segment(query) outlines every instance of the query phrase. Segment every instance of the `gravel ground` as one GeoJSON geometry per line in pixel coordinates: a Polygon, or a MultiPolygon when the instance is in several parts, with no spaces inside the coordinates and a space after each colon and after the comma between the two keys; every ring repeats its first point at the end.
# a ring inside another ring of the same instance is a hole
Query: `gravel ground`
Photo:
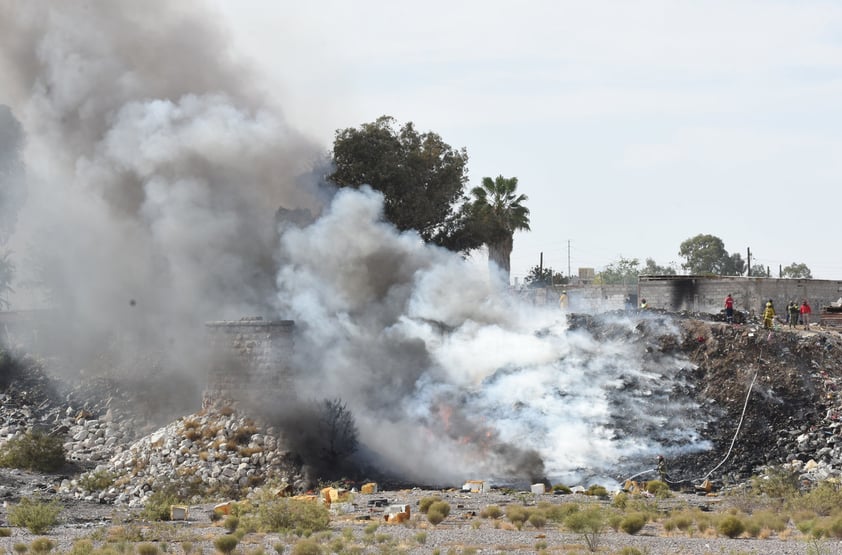
{"type": "MultiPolygon", "coordinates": [[[[478,513],[487,505],[530,504],[540,500],[552,503],[581,502],[596,502],[585,496],[532,495],[528,493],[506,494],[496,492],[481,494],[455,491],[403,490],[364,495],[356,494],[349,510],[332,518],[330,536],[336,541],[352,532],[353,539],[344,541],[345,547],[356,546],[355,553],[487,553],[535,553],[543,549],[550,553],[588,553],[587,545],[580,535],[560,530],[553,522],[539,530],[527,524],[520,532],[508,524],[480,518],[478,513]],[[438,494],[452,506],[451,514],[439,525],[432,527],[417,510],[419,499],[438,494]],[[403,524],[386,524],[383,520],[385,508],[369,505],[375,499],[390,504],[408,504],[413,512],[411,520],[403,524]]],[[[161,523],[144,523],[127,509],[107,505],[73,502],[66,505],[61,515],[62,523],[45,534],[57,544],[54,552],[69,552],[75,540],[89,537],[99,546],[105,539],[154,542],[166,547],[167,553],[182,555],[184,542],[192,543],[195,553],[213,554],[213,539],[226,533],[223,527],[210,521],[213,504],[190,506],[188,521],[161,523]]],[[[809,541],[793,527],[776,537],[761,539],[715,537],[711,533],[701,537],[690,537],[685,533],[667,534],[660,523],[648,523],[636,536],[607,529],[599,538],[598,553],[620,553],[624,547],[632,547],[647,555],[676,554],[700,555],[715,554],[842,554],[842,542],[837,540],[809,541]]],[[[267,554],[275,554],[277,545],[285,544],[285,553],[291,553],[296,539],[273,534],[247,534],[240,543],[236,553],[257,553],[260,547],[267,554]]],[[[659,509],[687,506],[718,510],[728,500],[677,494],[674,498],[659,502],[659,509]]],[[[12,527],[12,537],[0,539],[0,545],[11,554],[16,543],[29,543],[36,537],[24,529],[12,527]]],[[[320,543],[327,548],[331,540],[320,537],[320,543]]],[[[6,508],[0,516],[7,527],[6,508]]]]}

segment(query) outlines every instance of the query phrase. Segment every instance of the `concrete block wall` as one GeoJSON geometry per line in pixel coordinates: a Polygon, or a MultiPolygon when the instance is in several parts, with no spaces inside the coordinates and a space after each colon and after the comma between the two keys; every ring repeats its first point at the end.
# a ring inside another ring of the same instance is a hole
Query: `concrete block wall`
{"type": "Polygon", "coordinates": [[[799,303],[806,298],[813,311],[815,323],[822,308],[842,297],[842,281],[828,280],[761,278],[749,277],[711,276],[640,276],[638,283],[638,297],[646,298],[650,307],[676,311],[685,310],[712,313],[719,313],[724,307],[724,299],[730,293],[735,301],[735,309],[756,315],[761,313],[766,301],[772,299],[777,313],[782,315],[789,301],[795,301],[799,303]]]}
{"type": "Polygon", "coordinates": [[[219,403],[231,403],[246,402],[260,403],[275,399],[284,394],[292,395],[294,390],[294,377],[291,370],[291,362],[294,346],[294,321],[270,321],[259,318],[246,318],[235,321],[218,321],[206,323],[208,343],[212,361],[209,369],[207,386],[203,394],[203,407],[219,403]]]}
{"type": "Polygon", "coordinates": [[[613,285],[591,285],[568,289],[569,303],[569,309],[574,312],[594,313],[626,309],[626,300],[629,296],[633,306],[636,302],[636,285],[611,284],[613,285]]]}

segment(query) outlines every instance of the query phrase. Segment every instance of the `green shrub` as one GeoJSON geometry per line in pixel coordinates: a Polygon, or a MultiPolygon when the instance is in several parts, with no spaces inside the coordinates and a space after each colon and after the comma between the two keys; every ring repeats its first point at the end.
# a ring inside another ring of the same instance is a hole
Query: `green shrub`
{"type": "Polygon", "coordinates": [[[758,495],[764,495],[771,498],[782,499],[788,499],[797,496],[799,489],[798,474],[787,469],[779,467],[769,467],[764,475],[750,478],[751,491],[758,495]]]}
{"type": "Polygon", "coordinates": [[[114,483],[115,479],[112,473],[102,470],[91,473],[88,473],[81,476],[78,481],[79,487],[84,491],[89,493],[104,490],[110,487],[114,483]]]}
{"type": "Polygon", "coordinates": [[[607,489],[603,486],[595,484],[593,484],[585,491],[586,495],[594,496],[601,498],[608,498],[608,493],[607,489]]]}
{"type": "Polygon", "coordinates": [[[819,483],[819,485],[803,495],[799,498],[794,499],[792,503],[799,508],[813,511],[820,516],[827,516],[833,513],[838,507],[842,506],[842,494],[839,487],[835,484],[826,481],[819,483]]]}
{"type": "Polygon", "coordinates": [[[239,526],[240,520],[238,517],[231,515],[226,517],[223,523],[224,528],[229,532],[227,533],[233,533],[237,528],[239,526]]]}
{"type": "Polygon", "coordinates": [[[234,535],[226,535],[220,536],[214,540],[214,545],[217,550],[221,553],[225,555],[232,553],[237,546],[239,541],[234,535]]]}
{"type": "Polygon", "coordinates": [[[520,505],[508,505],[505,510],[507,519],[519,529],[521,528],[528,518],[528,512],[524,506],[520,505]]]}
{"type": "Polygon", "coordinates": [[[437,525],[445,519],[445,515],[438,509],[430,506],[426,513],[427,520],[433,525],[437,525]]]}
{"type": "Polygon", "coordinates": [[[27,552],[29,548],[27,544],[20,542],[18,542],[13,545],[13,550],[17,553],[21,555],[26,553],[27,552]]]}
{"type": "Polygon", "coordinates": [[[83,538],[75,541],[74,542],[68,555],[90,555],[94,550],[94,545],[92,539],[83,538]]]}
{"type": "Polygon", "coordinates": [[[646,491],[651,494],[658,498],[668,498],[672,496],[672,493],[670,489],[669,485],[662,481],[658,480],[653,480],[646,483],[646,491]]]}
{"type": "Polygon", "coordinates": [[[44,554],[48,553],[53,550],[56,544],[48,538],[42,537],[32,540],[30,547],[30,552],[38,554],[44,554]]]}
{"type": "Polygon", "coordinates": [[[12,533],[11,529],[3,527],[4,528],[0,528],[0,537],[10,537],[12,533]]]}
{"type": "Polygon", "coordinates": [[[439,496],[429,496],[422,498],[419,502],[419,509],[420,513],[425,514],[431,505],[436,502],[442,501],[442,498],[439,496]]]}
{"type": "Polygon", "coordinates": [[[544,512],[548,519],[554,522],[563,522],[568,515],[579,510],[579,505],[576,503],[563,503],[558,505],[551,505],[544,510],[544,512]]]}
{"type": "Polygon", "coordinates": [[[503,513],[501,508],[497,505],[489,505],[482,509],[479,514],[480,518],[485,518],[498,519],[503,513]]]}
{"type": "Polygon", "coordinates": [[[4,467],[30,470],[42,472],[53,472],[60,469],[66,462],[64,446],[61,438],[52,436],[37,430],[33,430],[10,440],[6,443],[0,456],[0,466],[4,467]]]}
{"type": "Polygon", "coordinates": [[[24,527],[34,534],[42,534],[57,523],[57,518],[61,510],[61,508],[55,500],[47,503],[31,498],[22,498],[18,504],[10,508],[8,512],[8,518],[10,523],[15,526],[24,527]]]}
{"type": "Polygon", "coordinates": [[[618,492],[615,496],[612,502],[612,506],[619,509],[625,509],[628,503],[629,497],[627,493],[623,492],[618,492]]]}
{"type": "Polygon", "coordinates": [[[330,516],[328,510],[322,504],[286,498],[275,498],[269,501],[262,502],[258,509],[258,524],[262,532],[282,532],[296,530],[315,532],[327,529],[330,522],[330,516]]]}
{"type": "Polygon", "coordinates": [[[148,542],[142,542],[137,545],[135,550],[138,555],[158,555],[160,550],[158,546],[154,543],[148,542]]]}
{"type": "Polygon", "coordinates": [[[626,546],[628,547],[623,547],[618,553],[617,551],[617,555],[644,555],[644,552],[643,552],[636,548],[626,546]]]}
{"type": "Polygon", "coordinates": [[[450,515],[451,509],[450,504],[445,501],[436,501],[429,506],[428,511],[432,509],[436,510],[441,513],[446,517],[450,515]]]}
{"type": "Polygon", "coordinates": [[[566,517],[563,524],[571,531],[582,535],[590,551],[596,551],[607,523],[607,515],[605,511],[599,507],[588,507],[588,508],[573,512],[566,517]]]}
{"type": "Polygon", "coordinates": [[[729,514],[722,517],[719,522],[717,528],[719,533],[733,539],[741,535],[745,530],[745,523],[737,515],[729,514]]]}
{"type": "Polygon", "coordinates": [[[547,519],[543,512],[535,510],[529,513],[528,521],[534,528],[538,529],[542,529],[546,526],[547,519]]]}
{"type": "Polygon", "coordinates": [[[828,530],[829,536],[837,538],[842,538],[842,516],[838,515],[832,517],[828,517],[828,530]]]}
{"type": "Polygon", "coordinates": [[[140,514],[143,519],[154,521],[166,521],[170,520],[171,512],[171,506],[179,504],[180,500],[171,490],[166,489],[159,491],[153,492],[146,502],[140,514]]]}
{"type": "Polygon", "coordinates": [[[646,515],[640,512],[637,512],[626,515],[621,521],[619,527],[627,534],[633,535],[640,531],[643,528],[647,521],[646,515]]]}
{"type": "Polygon", "coordinates": [[[414,538],[416,542],[420,545],[422,545],[426,544],[427,538],[427,533],[425,532],[419,532],[415,534],[414,538]]]}
{"type": "Polygon", "coordinates": [[[193,550],[194,549],[194,545],[192,542],[188,541],[183,541],[182,540],[181,545],[182,550],[185,555],[189,555],[193,550]]]}
{"type": "Polygon", "coordinates": [[[318,543],[313,539],[301,539],[293,546],[292,555],[322,555],[322,550],[318,543]]]}
{"type": "Polygon", "coordinates": [[[749,520],[748,529],[751,534],[752,528],[757,528],[758,530],[767,529],[777,532],[782,532],[787,526],[788,517],[783,516],[777,512],[770,510],[764,510],[762,511],[758,511],[752,514],[749,520]]]}
{"type": "Polygon", "coordinates": [[[570,494],[572,493],[572,490],[567,486],[563,484],[556,484],[552,486],[551,490],[553,493],[570,494]]]}

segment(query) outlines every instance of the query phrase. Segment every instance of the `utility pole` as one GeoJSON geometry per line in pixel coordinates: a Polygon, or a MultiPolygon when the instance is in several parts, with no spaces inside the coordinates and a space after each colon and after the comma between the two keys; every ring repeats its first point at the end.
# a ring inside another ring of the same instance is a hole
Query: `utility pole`
{"type": "Polygon", "coordinates": [[[568,283],[571,283],[571,273],[570,254],[570,240],[568,240],[568,283]]]}
{"type": "Polygon", "coordinates": [[[751,275],[751,254],[750,247],[747,247],[747,261],[748,259],[747,266],[747,276],[750,277],[751,275]]]}

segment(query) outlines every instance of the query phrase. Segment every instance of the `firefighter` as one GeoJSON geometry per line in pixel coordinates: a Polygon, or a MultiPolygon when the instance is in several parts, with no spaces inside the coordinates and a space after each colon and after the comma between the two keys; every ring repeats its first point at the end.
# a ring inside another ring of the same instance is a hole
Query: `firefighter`
{"type": "Polygon", "coordinates": [[[667,477],[666,464],[663,455],[658,455],[657,460],[657,471],[659,475],[661,481],[667,483],[667,477]]]}
{"type": "Polygon", "coordinates": [[[775,312],[772,299],[770,299],[766,304],[763,314],[763,324],[765,329],[772,329],[775,316],[775,312]]]}

